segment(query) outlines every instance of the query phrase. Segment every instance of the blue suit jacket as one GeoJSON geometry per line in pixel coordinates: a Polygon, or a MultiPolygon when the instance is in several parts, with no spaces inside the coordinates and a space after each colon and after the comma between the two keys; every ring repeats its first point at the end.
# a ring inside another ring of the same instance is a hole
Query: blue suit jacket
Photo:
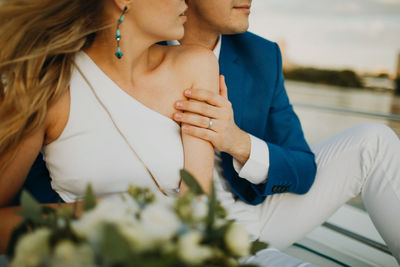
{"type": "MultiPolygon", "coordinates": [[[[266,141],[269,149],[270,160],[267,183],[255,185],[244,179],[240,178],[233,168],[232,156],[222,152],[223,167],[225,176],[233,191],[240,199],[250,204],[257,204],[262,202],[266,196],[276,193],[289,192],[300,194],[306,193],[313,183],[316,171],[314,156],[304,138],[300,123],[289,102],[284,86],[281,55],[278,45],[248,32],[241,34],[223,36],[220,57],[220,72],[225,76],[228,89],[228,97],[232,104],[236,124],[243,130],[266,141]]],[[[50,180],[41,156],[39,156],[30,173],[24,186],[42,202],[53,202],[60,199],[50,186],[50,180]]]]}
{"type": "Polygon", "coordinates": [[[267,182],[259,185],[255,185],[239,177],[233,168],[232,157],[224,152],[222,156],[224,173],[227,180],[235,194],[244,201],[251,204],[257,204],[263,201],[266,196],[276,193],[288,192],[303,194],[309,190],[315,178],[316,168],[314,156],[305,140],[300,123],[290,104],[284,86],[284,78],[282,72],[282,63],[280,51],[278,45],[251,33],[247,32],[239,35],[227,35],[222,37],[221,52],[219,61],[221,74],[225,75],[228,91],[228,97],[232,104],[236,124],[244,131],[264,140],[268,144],[270,161],[267,182]]]}

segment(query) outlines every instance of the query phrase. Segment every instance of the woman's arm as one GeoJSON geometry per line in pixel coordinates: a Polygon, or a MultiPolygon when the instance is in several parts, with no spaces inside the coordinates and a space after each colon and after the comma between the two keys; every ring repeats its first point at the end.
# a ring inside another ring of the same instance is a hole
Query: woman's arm
{"type": "Polygon", "coordinates": [[[49,144],[58,138],[64,129],[68,121],[70,105],[70,95],[68,89],[55,103],[49,106],[44,123],[38,130],[21,140],[16,148],[12,151],[8,152],[4,155],[0,155],[0,161],[12,159],[8,162],[4,171],[0,173],[0,208],[5,206],[10,203],[22,186],[31,167],[44,144],[49,144]]]}
{"type": "Polygon", "coordinates": [[[39,129],[34,133],[27,137],[22,140],[16,148],[15,151],[10,151],[1,156],[0,160],[7,160],[11,159],[8,163],[5,169],[0,175],[0,207],[3,207],[9,204],[22,186],[27,175],[34,161],[39,153],[43,143],[45,133],[44,129],[39,129]]]}
{"type": "Polygon", "coordinates": [[[20,222],[21,218],[18,214],[20,207],[3,207],[10,203],[22,186],[31,166],[32,165],[42,146],[44,134],[44,130],[40,130],[29,136],[23,139],[17,147],[15,154],[13,151],[9,152],[2,156],[0,160],[4,160],[8,157],[12,157],[12,159],[9,163],[4,171],[0,175],[0,208],[0,220],[0,254],[4,253],[12,231],[20,222]]]}
{"type": "MultiPolygon", "coordinates": [[[[214,148],[210,142],[190,135],[185,130],[185,126],[187,131],[196,130],[202,130],[199,128],[195,129],[191,126],[182,123],[182,137],[184,153],[184,168],[193,175],[207,194],[210,192],[213,178],[214,158],[214,148]]],[[[181,72],[192,78],[192,88],[202,88],[219,93],[219,71],[218,62],[214,54],[210,51],[206,49],[198,47],[189,47],[183,58],[185,69],[181,72]]],[[[184,193],[186,189],[184,183],[182,183],[181,192],[184,193]]],[[[199,102],[193,102],[192,105],[203,105],[199,102]]],[[[183,115],[186,116],[191,116],[190,112],[183,115]]],[[[210,121],[204,121],[204,123],[208,125],[210,121]]],[[[212,119],[212,114],[209,115],[212,119]]]]}
{"type": "Polygon", "coordinates": [[[20,207],[7,207],[5,208],[0,208],[0,216],[1,220],[0,227],[0,254],[4,254],[6,250],[11,234],[14,228],[21,222],[22,218],[18,215],[20,211],[20,207]]]}

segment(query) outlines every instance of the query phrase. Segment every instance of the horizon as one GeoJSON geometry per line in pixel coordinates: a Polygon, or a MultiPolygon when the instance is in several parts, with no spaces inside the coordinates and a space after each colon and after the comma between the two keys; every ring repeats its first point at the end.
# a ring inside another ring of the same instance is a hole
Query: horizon
{"type": "Polygon", "coordinates": [[[281,48],[285,58],[298,65],[321,68],[340,69],[351,69],[361,74],[366,73],[376,74],[381,73],[387,73],[392,76],[396,74],[398,59],[400,52],[400,0],[338,0],[334,1],[324,0],[287,0],[283,2],[278,0],[261,1],[253,0],[250,18],[250,31],[272,41],[283,43],[285,47],[281,48]]]}

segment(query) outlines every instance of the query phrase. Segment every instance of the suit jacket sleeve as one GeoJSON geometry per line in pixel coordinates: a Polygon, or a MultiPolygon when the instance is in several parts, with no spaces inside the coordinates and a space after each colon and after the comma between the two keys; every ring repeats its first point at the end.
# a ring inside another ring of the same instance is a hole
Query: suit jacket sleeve
{"type": "Polygon", "coordinates": [[[284,79],[282,71],[282,62],[280,50],[277,44],[275,44],[277,59],[277,76],[276,83],[264,138],[268,146],[269,152],[269,169],[266,183],[256,185],[252,183],[252,187],[258,195],[263,196],[271,195],[275,193],[290,192],[298,194],[305,194],[310,188],[314,181],[316,170],[316,165],[314,160],[314,156],[305,139],[299,120],[290,103],[284,85],[284,79]]]}

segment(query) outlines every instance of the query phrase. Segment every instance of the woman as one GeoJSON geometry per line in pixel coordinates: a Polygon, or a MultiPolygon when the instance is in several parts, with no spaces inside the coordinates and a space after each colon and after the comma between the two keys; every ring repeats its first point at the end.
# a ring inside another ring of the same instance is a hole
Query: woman
{"type": "Polygon", "coordinates": [[[195,175],[205,191],[209,190],[213,174],[213,148],[209,142],[180,133],[180,127],[171,119],[174,112],[174,103],[182,98],[183,90],[194,86],[218,91],[218,69],[217,60],[211,52],[197,47],[168,47],[155,44],[161,40],[182,39],[184,32],[183,25],[186,19],[183,14],[186,8],[185,0],[113,0],[93,1],[68,0],[54,1],[50,0],[16,1],[2,1],[0,9],[0,74],[2,78],[0,94],[0,206],[6,206],[21,186],[34,160],[42,147],[52,180],[52,186],[65,202],[73,202],[82,197],[87,184],[91,183],[99,196],[125,190],[129,184],[152,187],[167,196],[185,190],[179,179],[179,170],[184,167],[195,175]]]}

